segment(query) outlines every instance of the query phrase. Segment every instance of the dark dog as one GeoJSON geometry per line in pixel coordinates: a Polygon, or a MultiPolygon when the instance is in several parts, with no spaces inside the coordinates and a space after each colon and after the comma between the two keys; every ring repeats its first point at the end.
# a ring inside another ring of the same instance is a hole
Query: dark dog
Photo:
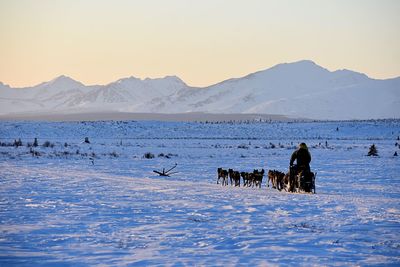
{"type": "Polygon", "coordinates": [[[235,187],[236,186],[239,186],[240,188],[240,173],[237,171],[232,170],[234,169],[229,169],[228,172],[231,183],[232,186],[234,182],[235,187]]]}
{"type": "Polygon", "coordinates": [[[264,172],[265,172],[264,169],[261,169],[261,171],[258,170],[254,170],[252,174],[253,182],[252,180],[253,184],[251,185],[261,188],[262,180],[263,180],[264,172]]]}
{"type": "Polygon", "coordinates": [[[218,168],[217,171],[218,176],[217,180],[217,184],[219,184],[220,179],[222,179],[222,184],[223,186],[228,185],[228,171],[221,168],[218,168]]]}
{"type": "Polygon", "coordinates": [[[268,173],[268,188],[269,186],[269,182],[271,181],[272,188],[276,189],[280,190],[279,191],[283,189],[283,182],[285,174],[279,171],[275,170],[269,170],[268,173]]]}
{"type": "Polygon", "coordinates": [[[289,172],[285,174],[283,178],[282,187],[285,191],[290,192],[291,188],[291,181],[290,172],[289,172]]]}
{"type": "Polygon", "coordinates": [[[249,186],[249,173],[246,172],[242,172],[240,173],[242,178],[243,178],[243,186],[246,187],[244,186],[249,186]]]}
{"type": "Polygon", "coordinates": [[[275,170],[268,170],[267,177],[268,175],[267,187],[269,187],[269,183],[271,182],[271,184],[272,188],[276,188],[275,185],[275,170]]]}
{"type": "Polygon", "coordinates": [[[284,190],[284,181],[285,173],[279,171],[275,171],[275,181],[276,187],[280,192],[283,188],[284,190]]]}

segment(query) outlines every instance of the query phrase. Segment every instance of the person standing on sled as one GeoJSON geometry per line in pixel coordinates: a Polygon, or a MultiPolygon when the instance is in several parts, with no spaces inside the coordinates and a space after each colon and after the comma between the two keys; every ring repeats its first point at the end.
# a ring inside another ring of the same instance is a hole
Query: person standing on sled
{"type": "Polygon", "coordinates": [[[300,143],[299,148],[293,152],[293,153],[290,160],[290,180],[292,181],[290,185],[290,191],[293,192],[294,190],[294,177],[301,171],[303,171],[308,174],[312,171],[310,169],[311,155],[306,144],[304,143],[300,143]],[[294,165],[295,160],[296,164],[294,165]]]}

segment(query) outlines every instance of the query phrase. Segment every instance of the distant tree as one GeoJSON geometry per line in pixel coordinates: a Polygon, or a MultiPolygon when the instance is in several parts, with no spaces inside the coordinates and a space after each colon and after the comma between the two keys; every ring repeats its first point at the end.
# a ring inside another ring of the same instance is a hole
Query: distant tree
{"type": "Polygon", "coordinates": [[[38,142],[37,138],[35,138],[33,144],[34,147],[37,147],[38,146],[38,142]]]}
{"type": "Polygon", "coordinates": [[[373,145],[371,145],[369,149],[368,156],[378,156],[378,152],[376,147],[373,143],[373,145]]]}
{"type": "Polygon", "coordinates": [[[90,143],[88,136],[87,138],[86,136],[84,142],[86,143],[90,143]]]}
{"type": "Polygon", "coordinates": [[[393,156],[398,156],[397,152],[396,150],[393,156]]]}

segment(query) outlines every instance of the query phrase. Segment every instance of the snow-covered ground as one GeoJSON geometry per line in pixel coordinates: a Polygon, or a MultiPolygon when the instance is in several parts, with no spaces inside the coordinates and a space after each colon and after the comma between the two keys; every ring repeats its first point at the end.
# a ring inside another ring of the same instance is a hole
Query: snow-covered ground
{"type": "Polygon", "coordinates": [[[71,122],[67,123],[23,122],[0,122],[0,259],[0,266],[79,266],[172,265],[176,266],[283,265],[394,265],[400,265],[400,157],[392,156],[396,150],[400,155],[400,149],[395,144],[400,133],[400,120],[389,121],[288,123],[216,124],[166,122],[71,122]],[[216,171],[218,167],[247,171],[257,168],[287,170],[289,158],[294,148],[301,141],[307,142],[313,157],[311,167],[317,174],[317,194],[292,194],[267,188],[264,180],[262,188],[224,187],[216,184],[216,171]],[[175,166],[178,173],[168,177],[157,176],[152,171],[175,166]],[[371,144],[377,145],[379,157],[366,157],[371,144]],[[19,138],[24,142],[22,147],[6,146],[19,138]],[[34,137],[38,138],[39,147],[27,147],[27,142],[33,143],[34,137]],[[151,159],[142,158],[147,151],[156,156],[151,159]],[[83,143],[84,137],[89,137],[90,144],[83,143]],[[42,145],[48,140],[48,148],[42,145]]]}

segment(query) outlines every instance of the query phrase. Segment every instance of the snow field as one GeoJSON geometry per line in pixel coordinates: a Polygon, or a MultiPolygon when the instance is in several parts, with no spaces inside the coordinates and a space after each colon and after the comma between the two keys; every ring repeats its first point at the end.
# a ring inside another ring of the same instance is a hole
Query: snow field
{"type": "Polygon", "coordinates": [[[46,139],[56,145],[52,148],[36,147],[42,156],[32,157],[27,147],[0,147],[0,261],[0,265],[36,266],[137,265],[334,265],[399,265],[400,194],[399,159],[391,155],[399,148],[393,145],[400,132],[399,121],[376,122],[286,123],[264,124],[216,124],[136,122],[60,123],[1,123],[0,128],[0,142],[10,142],[17,138],[32,142],[34,137],[38,137],[41,145],[46,139]],[[221,167],[247,171],[257,168],[286,170],[293,147],[301,140],[307,142],[313,157],[311,168],[317,172],[317,194],[290,194],[265,187],[265,179],[261,189],[216,185],[216,168],[221,167]],[[151,170],[172,167],[176,161],[179,173],[169,177],[158,177],[151,170]],[[380,158],[365,157],[372,142],[376,144],[380,158]],[[154,159],[141,158],[147,151],[156,155],[154,159]],[[94,162],[81,154],[95,152],[94,162]],[[84,136],[89,136],[91,144],[83,144],[84,136]],[[170,158],[158,157],[159,153],[172,154],[170,158]],[[64,156],[64,150],[72,153],[64,156]],[[119,156],[110,156],[113,151],[119,156]]]}

